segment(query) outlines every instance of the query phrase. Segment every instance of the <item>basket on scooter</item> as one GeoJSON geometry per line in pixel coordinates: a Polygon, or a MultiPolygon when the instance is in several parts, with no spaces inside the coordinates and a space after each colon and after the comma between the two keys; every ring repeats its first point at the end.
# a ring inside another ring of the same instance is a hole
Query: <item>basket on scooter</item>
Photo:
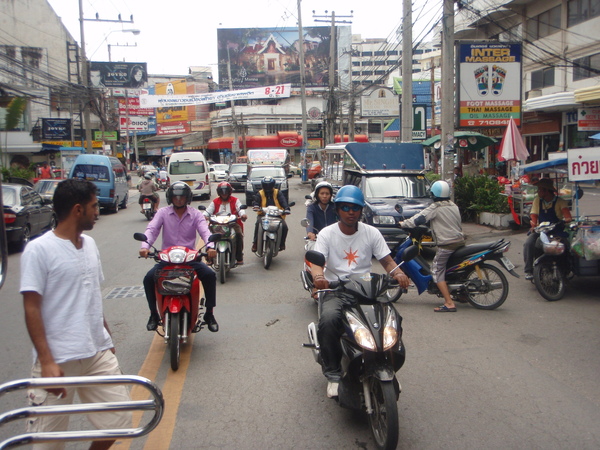
{"type": "Polygon", "coordinates": [[[194,276],[194,270],[186,268],[176,268],[174,269],[157,269],[155,273],[155,283],[160,295],[177,295],[188,294],[191,289],[194,276]]]}

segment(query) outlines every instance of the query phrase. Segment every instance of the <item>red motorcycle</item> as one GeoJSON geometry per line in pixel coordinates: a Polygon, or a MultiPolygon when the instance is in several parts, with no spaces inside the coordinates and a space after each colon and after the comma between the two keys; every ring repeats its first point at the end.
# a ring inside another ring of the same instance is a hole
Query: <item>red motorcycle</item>
{"type": "MultiPolygon", "coordinates": [[[[173,246],[160,251],[152,245],[152,251],[147,255],[157,262],[166,263],[155,271],[155,285],[158,311],[161,319],[165,342],[168,346],[170,351],[170,363],[173,371],[178,370],[180,359],[180,352],[181,344],[186,344],[190,334],[199,332],[205,324],[202,320],[204,313],[204,299],[201,295],[201,284],[193,268],[186,263],[197,261],[208,254],[203,252],[205,247],[199,250],[190,249],[182,246],[173,246]]],[[[134,239],[143,242],[147,242],[147,236],[142,233],[134,233],[134,239]]],[[[220,240],[220,234],[209,237],[209,242],[214,242],[220,240]]]]}

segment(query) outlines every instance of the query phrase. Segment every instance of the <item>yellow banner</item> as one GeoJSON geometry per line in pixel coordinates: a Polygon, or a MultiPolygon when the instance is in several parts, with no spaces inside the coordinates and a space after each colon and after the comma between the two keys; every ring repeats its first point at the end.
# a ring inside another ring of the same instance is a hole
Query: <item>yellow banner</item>
{"type": "MultiPolygon", "coordinates": [[[[187,107],[183,106],[174,107],[156,108],[156,113],[157,123],[176,122],[186,122],[188,119],[187,107]]],[[[156,83],[155,90],[156,95],[176,95],[187,94],[187,82],[182,78],[181,80],[173,80],[168,83],[156,83]]]]}
{"type": "MultiPolygon", "coordinates": [[[[42,144],[58,145],[64,147],[85,147],[85,145],[80,140],[72,141],[56,141],[53,140],[49,141],[42,141],[42,144]]],[[[103,142],[100,140],[93,140],[92,143],[92,147],[95,148],[102,148],[103,142]]]]}

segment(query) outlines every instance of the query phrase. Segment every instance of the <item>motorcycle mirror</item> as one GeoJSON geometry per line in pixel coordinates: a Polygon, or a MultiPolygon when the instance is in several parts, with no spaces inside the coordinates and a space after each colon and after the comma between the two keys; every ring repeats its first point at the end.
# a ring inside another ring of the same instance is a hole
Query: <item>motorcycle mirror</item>
{"type": "Polygon", "coordinates": [[[244,204],[243,203],[240,207],[241,210],[249,208],[248,207],[248,206],[244,204]]]}
{"type": "Polygon", "coordinates": [[[414,245],[412,245],[404,250],[402,256],[402,260],[405,262],[409,261],[413,259],[418,255],[419,251],[418,246],[414,245]]]}
{"type": "Polygon", "coordinates": [[[206,210],[206,206],[204,205],[199,205],[198,208],[198,210],[204,211],[206,210]]]}
{"type": "Polygon", "coordinates": [[[290,207],[291,207],[295,206],[295,202],[291,202],[287,205],[290,207]]]}
{"type": "Polygon", "coordinates": [[[147,241],[147,238],[145,234],[143,233],[134,233],[133,237],[134,237],[135,240],[143,242],[147,241]]]}
{"type": "Polygon", "coordinates": [[[312,250],[308,250],[305,255],[305,259],[312,264],[323,267],[325,266],[325,257],[322,253],[312,250]]]}
{"type": "Polygon", "coordinates": [[[402,214],[403,210],[402,206],[401,205],[397,203],[394,207],[395,210],[400,214],[402,214]]]}
{"type": "Polygon", "coordinates": [[[583,189],[580,187],[578,187],[574,196],[575,199],[581,199],[583,197],[584,193],[583,189]]]}
{"type": "Polygon", "coordinates": [[[306,194],[304,198],[310,200],[312,200],[312,196],[310,194],[306,194]]]}
{"type": "Polygon", "coordinates": [[[306,228],[307,227],[311,224],[310,223],[307,218],[303,218],[300,222],[301,226],[306,228]]]}
{"type": "Polygon", "coordinates": [[[210,236],[208,240],[210,242],[216,242],[222,239],[222,234],[216,233],[210,236]]]}

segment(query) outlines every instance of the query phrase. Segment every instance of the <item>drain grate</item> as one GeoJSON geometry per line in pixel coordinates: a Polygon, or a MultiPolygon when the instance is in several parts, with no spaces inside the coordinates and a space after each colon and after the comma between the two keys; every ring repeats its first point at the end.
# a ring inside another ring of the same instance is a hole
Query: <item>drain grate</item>
{"type": "Polygon", "coordinates": [[[145,292],[143,286],[130,286],[126,287],[122,287],[114,288],[106,295],[105,299],[131,298],[138,297],[145,297],[145,292]]]}

